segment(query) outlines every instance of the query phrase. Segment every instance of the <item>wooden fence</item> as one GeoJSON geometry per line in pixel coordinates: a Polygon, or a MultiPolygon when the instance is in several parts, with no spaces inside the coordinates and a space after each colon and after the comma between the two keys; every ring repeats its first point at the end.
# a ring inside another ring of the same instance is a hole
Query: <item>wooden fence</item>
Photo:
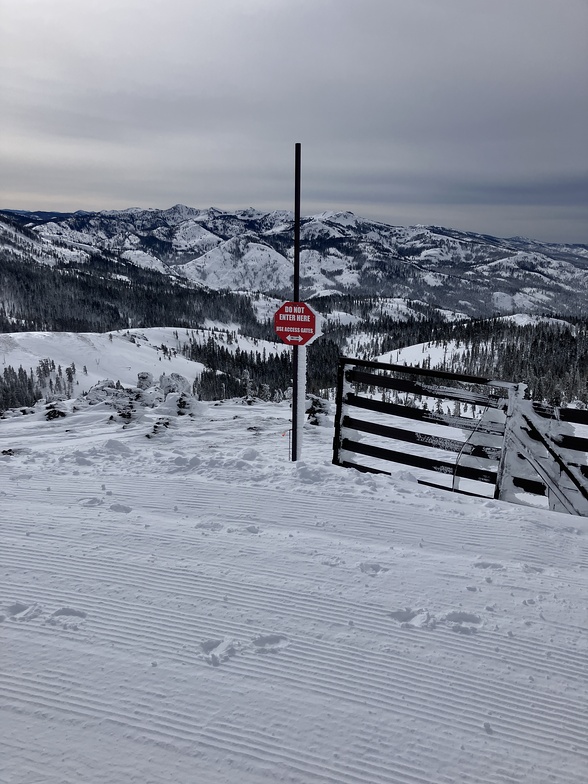
{"type": "Polygon", "coordinates": [[[588,515],[588,411],[549,407],[524,399],[526,385],[440,371],[347,358],[341,358],[339,366],[333,462],[338,465],[376,473],[389,473],[390,461],[415,469],[419,483],[467,494],[498,498],[517,503],[531,503],[574,514],[588,515]]]}

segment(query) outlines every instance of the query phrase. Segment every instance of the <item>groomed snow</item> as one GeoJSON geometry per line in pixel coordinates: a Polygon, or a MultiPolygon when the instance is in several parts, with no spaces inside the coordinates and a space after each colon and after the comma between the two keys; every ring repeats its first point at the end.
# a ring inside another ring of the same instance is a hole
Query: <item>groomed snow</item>
{"type": "Polygon", "coordinates": [[[332,416],[323,427],[305,426],[302,460],[288,462],[288,404],[194,403],[190,415],[177,416],[177,394],[155,408],[137,409],[128,423],[104,403],[93,406],[62,404],[67,415],[47,422],[41,409],[34,414],[0,421],[0,506],[2,513],[0,596],[1,781],[13,784],[161,784],[295,782],[327,784],[495,784],[502,782],[581,784],[588,769],[587,519],[435,491],[417,484],[411,472],[393,469],[392,477],[365,475],[331,465],[332,416]]]}

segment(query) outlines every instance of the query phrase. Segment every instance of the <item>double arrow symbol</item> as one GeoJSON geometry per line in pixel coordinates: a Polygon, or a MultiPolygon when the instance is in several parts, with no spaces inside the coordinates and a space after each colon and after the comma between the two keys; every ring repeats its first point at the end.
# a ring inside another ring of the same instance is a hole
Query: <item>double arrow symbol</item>
{"type": "Polygon", "coordinates": [[[286,336],[286,340],[291,341],[289,342],[296,341],[302,341],[304,337],[300,336],[296,336],[288,335],[286,336]]]}

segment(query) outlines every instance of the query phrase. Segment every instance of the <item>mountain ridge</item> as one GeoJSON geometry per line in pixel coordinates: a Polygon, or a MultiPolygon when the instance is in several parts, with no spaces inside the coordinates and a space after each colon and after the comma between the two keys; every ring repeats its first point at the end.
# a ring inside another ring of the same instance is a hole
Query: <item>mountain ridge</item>
{"type": "MultiPolygon", "coordinates": [[[[347,211],[327,211],[301,219],[301,291],[304,298],[330,293],[408,298],[478,317],[517,312],[581,315],[588,311],[588,244],[545,243],[521,237],[501,238],[437,226],[396,226],[362,218],[347,211]]],[[[180,282],[216,290],[253,291],[288,299],[291,295],[293,254],[293,212],[283,211],[201,209],[178,204],[166,210],[134,208],[96,212],[80,211],[69,213],[0,210],[0,241],[5,249],[10,243],[9,231],[24,237],[13,237],[12,245],[29,241],[29,254],[42,263],[88,262],[97,253],[160,272],[180,282]]]]}

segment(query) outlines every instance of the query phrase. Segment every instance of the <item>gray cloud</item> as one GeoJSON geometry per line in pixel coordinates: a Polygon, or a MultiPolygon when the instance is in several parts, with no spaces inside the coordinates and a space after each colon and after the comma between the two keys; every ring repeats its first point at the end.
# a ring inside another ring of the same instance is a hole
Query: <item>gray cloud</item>
{"type": "Polygon", "coordinates": [[[293,143],[303,143],[303,210],[347,208],[377,219],[393,213],[419,223],[435,222],[499,234],[511,228],[515,214],[521,215],[521,228],[508,231],[544,239],[588,242],[588,232],[580,207],[586,204],[588,157],[586,148],[588,63],[588,4],[583,0],[444,0],[213,0],[87,0],[1,0],[0,67],[2,105],[0,159],[3,173],[0,200],[4,207],[78,209],[167,205],[181,201],[197,206],[291,208],[293,143]]]}

